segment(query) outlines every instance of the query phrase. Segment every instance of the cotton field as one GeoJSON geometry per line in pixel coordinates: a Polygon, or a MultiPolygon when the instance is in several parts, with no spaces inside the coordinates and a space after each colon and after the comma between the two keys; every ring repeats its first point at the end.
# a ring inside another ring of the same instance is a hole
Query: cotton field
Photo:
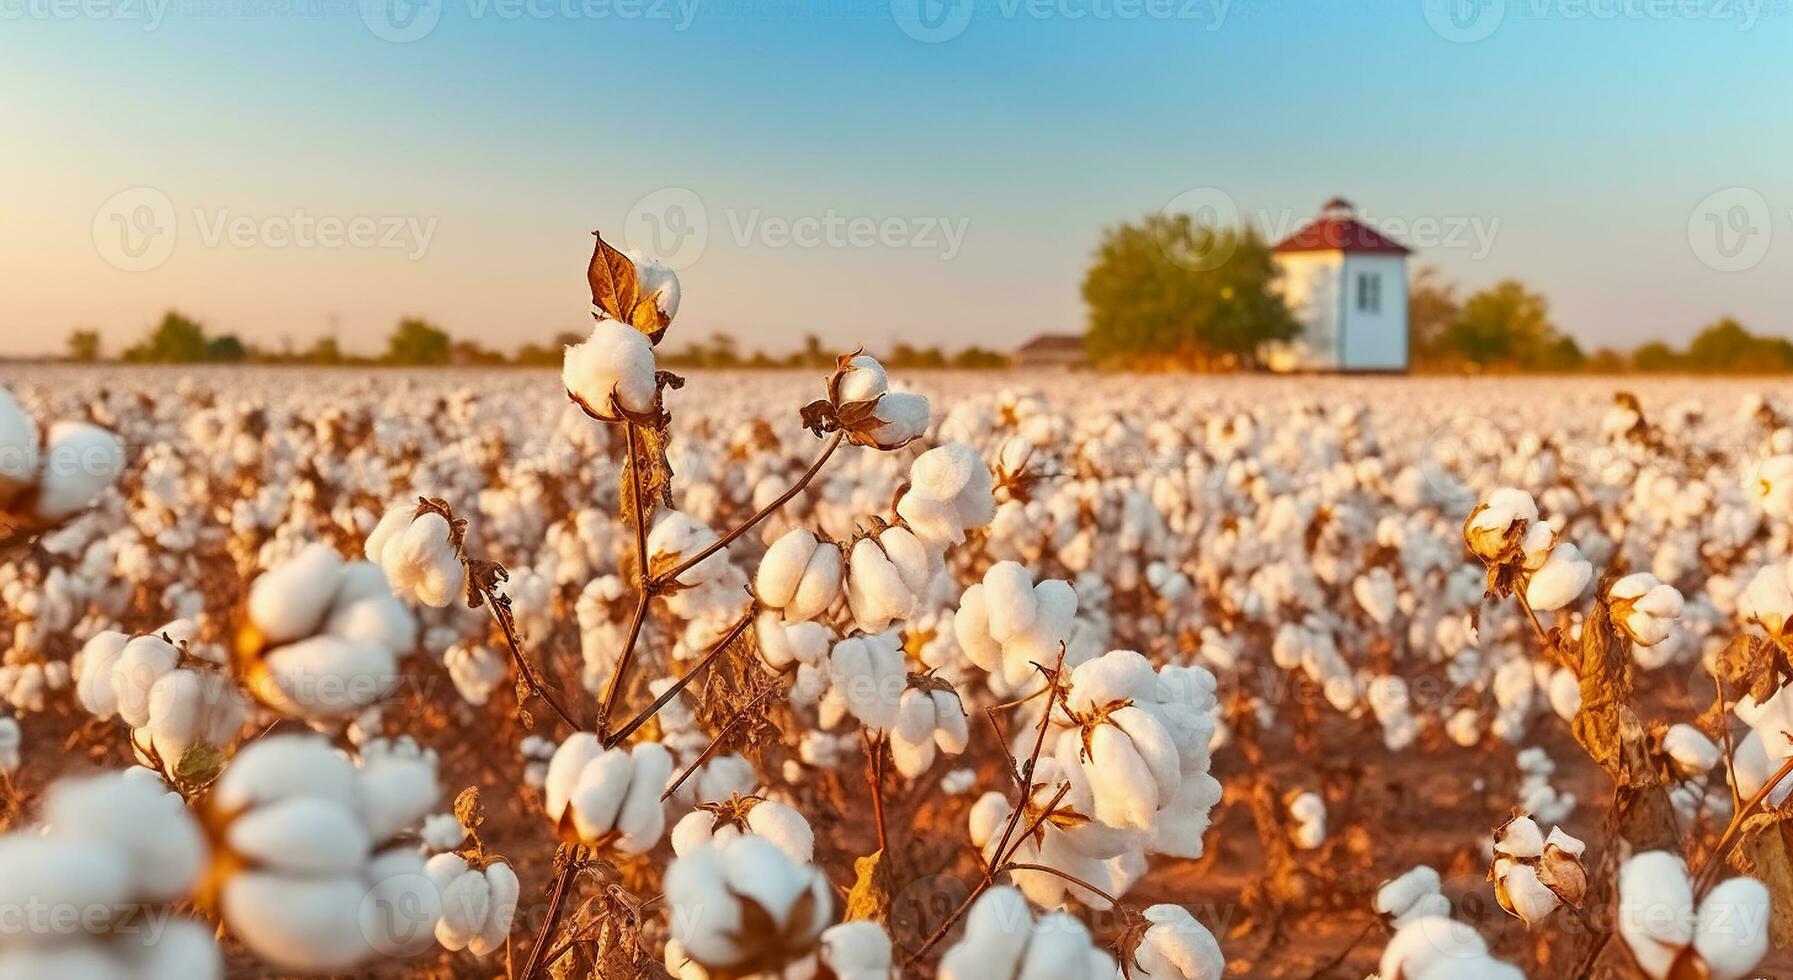
{"type": "Polygon", "coordinates": [[[1225,976],[1435,978],[1788,976],[1793,932],[1792,738],[1793,402],[1768,383],[887,373],[872,351],[843,351],[835,371],[676,376],[657,369],[654,343],[676,324],[679,284],[667,269],[617,256],[590,335],[554,373],[12,367],[0,377],[0,487],[5,653],[0,673],[0,978],[333,976],[1210,979],[1225,976]]]}

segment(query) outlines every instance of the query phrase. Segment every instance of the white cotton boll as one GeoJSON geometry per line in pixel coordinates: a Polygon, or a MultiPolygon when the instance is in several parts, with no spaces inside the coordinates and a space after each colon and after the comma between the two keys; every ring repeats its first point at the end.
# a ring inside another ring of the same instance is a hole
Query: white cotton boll
{"type": "MultiPolygon", "coordinates": [[[[339,597],[325,627],[326,632],[355,643],[377,646],[402,654],[414,649],[417,639],[417,622],[407,608],[389,591],[382,595],[345,602],[339,597]]],[[[360,562],[349,568],[368,567],[360,562]]],[[[382,589],[385,580],[381,577],[382,589]]]]}
{"type": "Polygon", "coordinates": [[[988,524],[995,514],[994,481],[988,466],[976,450],[962,443],[948,443],[921,454],[911,466],[909,488],[898,502],[897,511],[911,530],[931,548],[940,549],[963,543],[966,530],[988,524]]]}
{"type": "Polygon", "coordinates": [[[1031,935],[1032,916],[1025,899],[1019,890],[1011,886],[999,886],[987,890],[973,905],[965,917],[965,927],[960,941],[948,950],[941,959],[938,973],[940,980],[988,980],[993,977],[1010,977],[1015,975],[1031,935]]]}
{"type": "Polygon", "coordinates": [[[131,638],[127,634],[109,631],[97,634],[88,640],[78,655],[78,668],[76,686],[77,698],[85,709],[102,720],[112,718],[117,712],[117,689],[112,682],[113,668],[131,638]]]}
{"type": "Polygon", "coordinates": [[[1472,554],[1491,562],[1499,557],[1513,527],[1535,521],[1539,518],[1536,502],[1528,492],[1513,488],[1500,488],[1493,491],[1470,518],[1465,527],[1465,537],[1472,554]]]}
{"type": "Polygon", "coordinates": [[[394,590],[428,606],[443,608],[459,597],[465,582],[465,569],[450,538],[451,530],[447,520],[439,513],[428,511],[418,516],[408,525],[385,542],[378,561],[394,590]]]}
{"type": "Polygon", "coordinates": [[[279,969],[310,973],[341,973],[355,966],[369,954],[369,945],[358,913],[368,890],[356,875],[315,878],[296,878],[254,871],[231,876],[222,887],[220,907],[226,925],[258,958],[279,969]]]}
{"type": "Polygon", "coordinates": [[[883,730],[891,728],[896,723],[899,701],[907,682],[906,663],[899,634],[894,631],[875,635],[850,637],[836,644],[830,654],[830,679],[835,690],[840,692],[849,711],[868,729],[883,730]]]}
{"type": "Polygon", "coordinates": [[[905,580],[904,572],[875,538],[863,538],[854,545],[848,567],[847,590],[849,605],[859,628],[866,632],[880,632],[895,622],[909,617],[915,609],[918,597],[905,580]]]}
{"type": "Polygon", "coordinates": [[[351,763],[324,738],[311,735],[277,735],[250,741],[239,751],[213,787],[209,802],[216,811],[229,814],[291,798],[318,797],[352,810],[359,796],[357,771],[351,763]]]}
{"type": "Polygon", "coordinates": [[[0,938],[29,937],[33,933],[55,925],[16,912],[33,908],[70,908],[102,912],[119,909],[132,900],[132,874],[122,849],[94,846],[92,841],[69,835],[36,836],[14,833],[0,838],[0,907],[16,911],[0,924],[0,938]]]}
{"type": "Polygon", "coordinates": [[[1488,947],[1478,932],[1466,924],[1442,917],[1422,917],[1411,921],[1400,928],[1384,949],[1379,965],[1378,975],[1385,978],[1407,980],[1443,980],[1461,974],[1451,972],[1486,958],[1488,947]]]}
{"type": "Polygon", "coordinates": [[[927,397],[916,393],[891,391],[879,396],[872,416],[881,424],[870,430],[869,436],[878,448],[888,450],[900,448],[925,434],[930,420],[930,407],[927,397]]]}
{"type": "Polygon", "coordinates": [[[382,562],[387,546],[401,536],[415,518],[418,510],[417,505],[401,504],[386,510],[364,543],[364,555],[369,563],[377,566],[382,562]]]}
{"type": "Polygon", "coordinates": [[[1762,883],[1752,878],[1731,878],[1715,886],[1700,905],[1692,946],[1710,971],[1711,980],[1738,980],[1751,974],[1766,954],[1769,947],[1770,893],[1762,883]]]}
{"type": "Polygon", "coordinates": [[[230,849],[264,868],[277,872],[318,876],[353,873],[369,855],[372,841],[353,811],[334,802],[314,797],[295,797],[255,808],[231,821],[225,837],[230,849]]]}
{"type": "Polygon", "coordinates": [[[1034,598],[1034,587],[1031,577],[1023,567],[1014,561],[997,562],[986,573],[983,583],[985,603],[990,636],[999,644],[1004,643],[1031,627],[1038,610],[1034,598]]]}
{"type": "Polygon", "coordinates": [[[256,688],[260,699],[281,712],[303,718],[328,719],[352,715],[385,696],[398,681],[396,657],[386,648],[354,643],[329,635],[319,635],[275,649],[264,656],[261,664],[268,670],[266,682],[256,688]]]}
{"type": "Polygon", "coordinates": [[[35,483],[40,462],[40,442],[38,426],[9,391],[0,387],[0,505],[4,504],[21,491],[35,483]]]}
{"type": "Polygon", "coordinates": [[[1065,913],[1059,912],[1043,916],[1033,924],[1032,934],[1027,944],[1016,980],[1052,980],[1065,974],[1069,965],[1087,963],[1087,953],[1091,944],[1089,932],[1082,922],[1065,913]]]}
{"type": "Polygon", "coordinates": [[[60,781],[50,789],[43,808],[44,822],[58,834],[95,843],[103,842],[119,849],[127,859],[132,894],[146,901],[172,901],[186,895],[200,881],[209,849],[198,826],[178,797],[172,797],[161,787],[114,772],[86,778],[60,781]]]}
{"type": "Polygon", "coordinates": [[[1355,579],[1352,586],[1353,594],[1359,605],[1372,620],[1386,627],[1392,620],[1397,608],[1398,593],[1394,580],[1386,568],[1378,567],[1355,579]]]}
{"type": "Polygon", "coordinates": [[[857,920],[830,927],[821,934],[819,960],[840,980],[887,980],[892,974],[893,961],[891,940],[882,927],[871,921],[857,920]]]}
{"type": "Polygon", "coordinates": [[[656,392],[656,361],[651,343],[646,335],[628,325],[612,320],[599,320],[585,341],[565,349],[562,378],[565,389],[592,415],[606,421],[620,421],[613,409],[612,397],[623,410],[639,414],[652,410],[656,392]]]}
{"type": "Polygon", "coordinates": [[[820,623],[806,622],[787,624],[777,612],[768,611],[761,614],[756,620],[756,633],[762,658],[775,669],[783,669],[794,663],[817,665],[826,660],[831,636],[828,629],[820,623]]]}
{"type": "Polygon", "coordinates": [[[959,696],[954,692],[935,690],[930,693],[935,705],[935,719],[934,740],[941,750],[954,755],[962,753],[969,744],[969,720],[959,696]]]}
{"type": "MultiPolygon", "coordinates": [[[[716,542],[719,538],[711,528],[687,514],[670,510],[655,523],[648,536],[648,548],[651,566],[676,564],[696,554],[716,542]]],[[[697,586],[720,578],[729,567],[728,551],[720,549],[680,575],[677,581],[686,586],[697,586]]]]}
{"type": "Polygon", "coordinates": [[[1592,565],[1582,557],[1580,550],[1573,544],[1563,543],[1556,546],[1542,566],[1532,573],[1526,588],[1527,601],[1536,611],[1552,611],[1563,608],[1580,596],[1592,577],[1592,565]]]}
{"type": "Polygon", "coordinates": [[[787,805],[773,801],[762,801],[754,805],[747,815],[748,829],[772,842],[794,862],[807,865],[813,860],[814,840],[813,829],[800,812],[787,805]]]}
{"type": "Polygon", "coordinates": [[[484,873],[489,889],[489,909],[483,928],[467,944],[467,951],[477,957],[483,957],[503,947],[513,924],[520,895],[520,883],[512,867],[507,862],[497,862],[488,866],[484,873]]]}
{"type": "MultiPolygon", "coordinates": [[[[208,927],[192,921],[172,920],[158,931],[131,930],[119,937],[120,957],[131,965],[131,980],[218,980],[225,975],[223,954],[208,927]]],[[[42,974],[64,980],[77,980],[74,976],[59,972],[42,974]]]]}
{"type": "Polygon", "coordinates": [[[112,432],[89,423],[64,421],[53,424],[49,429],[45,443],[42,467],[38,477],[38,494],[35,507],[36,516],[43,521],[60,522],[89,506],[106,489],[117,482],[125,467],[123,443],[112,432]]]}
{"type": "Polygon", "coordinates": [[[505,678],[509,668],[509,661],[484,646],[457,644],[444,652],[444,664],[457,691],[464,700],[473,705],[484,705],[505,678]]]}
{"type": "MultiPolygon", "coordinates": [[[[1430,897],[1441,893],[1441,878],[1436,870],[1426,865],[1418,865],[1398,877],[1384,883],[1378,890],[1372,906],[1377,913],[1389,919],[1392,926],[1397,929],[1412,918],[1417,907],[1430,905],[1430,897]]],[[[1448,914],[1448,903],[1444,914],[1448,914]]]]}
{"type": "MultiPolygon", "coordinates": [[[[690,957],[709,968],[729,968],[739,963],[751,951],[789,961],[809,953],[832,914],[832,897],[825,878],[813,867],[794,863],[770,841],[755,835],[744,835],[723,843],[701,846],[671,862],[664,878],[663,890],[670,910],[671,933],[690,957]],[[787,943],[777,950],[762,949],[770,937],[745,935],[741,931],[748,901],[754,903],[787,943]],[[808,908],[807,918],[798,920],[800,898],[808,908]]],[[[759,967],[776,970],[783,962],[758,962],[759,967]]]]}
{"type": "Polygon", "coordinates": [[[1159,903],[1143,910],[1143,917],[1152,924],[1146,930],[1134,955],[1134,962],[1138,969],[1134,974],[1144,980],[1222,980],[1226,970],[1225,958],[1213,934],[1181,906],[1159,903]]]}
{"type": "Polygon", "coordinates": [[[1547,689],[1547,695],[1553,711],[1564,721],[1571,722],[1579,711],[1582,698],[1579,678],[1571,671],[1566,668],[1558,668],[1551,676],[1547,689]]]}
{"type": "Polygon", "coordinates": [[[1674,762],[1679,772],[1685,777],[1695,777],[1711,771],[1722,758],[1720,751],[1710,738],[1698,729],[1685,723],[1679,723],[1670,727],[1663,737],[1663,750],[1674,762]]]}
{"type": "Polygon", "coordinates": [[[179,658],[179,650],[158,636],[142,636],[133,639],[126,645],[115,662],[111,674],[111,685],[117,693],[117,708],[119,716],[131,727],[142,727],[150,721],[150,691],[158,680],[174,668],[179,658]]]}
{"type": "Polygon", "coordinates": [[[1781,636],[1786,633],[1789,620],[1793,620],[1793,588],[1790,588],[1789,576],[1793,574],[1793,564],[1773,564],[1758,570],[1740,597],[1738,603],[1738,615],[1746,621],[1758,624],[1772,636],[1781,636]]]}
{"type": "Polygon", "coordinates": [[[147,728],[151,748],[168,768],[176,767],[190,748],[202,744],[222,749],[227,747],[247,718],[247,705],[231,681],[221,675],[177,668],[159,678],[149,691],[147,728]]]}
{"type": "Polygon", "coordinates": [[[248,610],[250,617],[269,643],[284,643],[311,635],[319,629],[335,595],[343,562],[340,556],[326,545],[316,544],[307,547],[292,559],[258,577],[250,591],[248,610]]]}
{"type": "Polygon", "coordinates": [[[759,776],[749,761],[738,754],[727,754],[716,757],[699,769],[687,785],[695,784],[694,791],[697,797],[704,800],[723,800],[735,795],[752,795],[759,785],[759,776]]]}
{"type": "Polygon", "coordinates": [[[959,607],[954,616],[953,627],[955,638],[968,659],[979,668],[994,673],[1002,666],[1003,654],[1002,646],[990,635],[989,612],[984,585],[980,581],[967,588],[961,598],[959,607]]]}
{"type": "Polygon", "coordinates": [[[409,958],[425,952],[434,940],[434,931],[442,915],[440,888],[428,878],[425,857],[410,846],[396,845],[374,855],[363,869],[362,881],[368,888],[358,911],[360,929],[373,954],[394,958],[409,958]]]}
{"type": "Polygon", "coordinates": [[[1650,851],[1632,857],[1621,866],[1619,874],[1618,932],[1646,974],[1659,979],[1665,977],[1681,950],[1692,942],[1694,935],[1693,895],[1686,868],[1679,857],[1665,851],[1650,851]]]}
{"type": "Polygon", "coordinates": [[[851,358],[837,383],[837,402],[843,405],[872,401],[889,391],[888,375],[881,363],[871,356],[861,354],[851,358]]]}
{"type": "MultiPolygon", "coordinates": [[[[1130,738],[1115,725],[1097,725],[1090,734],[1088,760],[1083,763],[1083,770],[1095,795],[1095,819],[1114,827],[1149,829],[1159,805],[1158,789],[1151,770],[1135,749],[1130,738]]],[[[1068,768],[1078,764],[1083,745],[1075,732],[1067,732],[1059,747],[1060,764],[1068,768]]]]}
{"type": "Polygon", "coordinates": [[[362,766],[358,769],[360,815],[373,841],[383,841],[416,824],[440,799],[436,753],[420,749],[408,737],[394,742],[377,740],[362,748],[362,766]]]}
{"type": "Polygon", "coordinates": [[[1533,928],[1541,923],[1562,903],[1557,895],[1540,881],[1535,867],[1505,858],[1495,861],[1493,872],[1515,914],[1533,928]]]}
{"type": "Polygon", "coordinates": [[[793,528],[776,541],[762,559],[755,580],[756,594],[767,609],[782,610],[785,621],[794,623],[809,620],[827,609],[838,594],[842,571],[841,550],[831,543],[819,543],[813,533],[803,528],[793,528]]]}
{"type": "Polygon", "coordinates": [[[669,266],[652,258],[645,258],[632,249],[625,253],[635,263],[640,294],[645,298],[652,298],[656,308],[669,324],[677,316],[682,294],[676,271],[669,266]]]}
{"type": "Polygon", "coordinates": [[[1510,821],[1496,833],[1494,849],[1497,853],[1519,858],[1537,858],[1542,856],[1545,842],[1542,832],[1535,821],[1526,816],[1519,816],[1510,821]]]}
{"type": "Polygon", "coordinates": [[[432,851],[439,852],[451,851],[461,846],[467,836],[467,831],[452,814],[439,813],[427,816],[422,824],[420,835],[426,847],[432,851]]]}
{"type": "Polygon", "coordinates": [[[1682,596],[1671,586],[1661,583],[1652,574],[1640,572],[1626,576],[1613,583],[1609,590],[1609,596],[1614,606],[1614,619],[1639,645],[1652,646],[1666,640],[1674,623],[1682,613],[1684,604],[1682,596]]]}

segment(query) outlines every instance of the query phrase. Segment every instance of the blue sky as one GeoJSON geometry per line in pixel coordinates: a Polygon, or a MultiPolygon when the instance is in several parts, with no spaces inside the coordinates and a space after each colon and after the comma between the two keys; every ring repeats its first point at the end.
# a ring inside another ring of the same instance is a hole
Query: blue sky
{"type": "Polygon", "coordinates": [[[1792,0],[1404,0],[1370,3],[1221,0],[961,0],[936,12],[945,40],[918,41],[913,0],[426,0],[409,40],[389,7],[338,0],[0,0],[0,122],[13,137],[0,160],[0,260],[10,271],[0,297],[0,351],[52,351],[70,327],[95,326],[116,346],[172,306],[261,344],[304,343],[334,326],[347,346],[371,351],[400,314],[422,314],[463,335],[506,347],[581,324],[590,228],[642,245],[651,226],[704,230],[649,248],[677,253],[686,296],[678,333],[735,332],[745,345],[787,350],[809,331],[836,345],[1012,343],[1038,332],[1081,329],[1078,283],[1103,226],[1185,200],[1218,201],[1273,234],[1342,192],[1468,289],[1516,275],[1551,297],[1559,323],[1590,345],[1682,339],[1725,312],[1766,333],[1793,334],[1792,0]]]}

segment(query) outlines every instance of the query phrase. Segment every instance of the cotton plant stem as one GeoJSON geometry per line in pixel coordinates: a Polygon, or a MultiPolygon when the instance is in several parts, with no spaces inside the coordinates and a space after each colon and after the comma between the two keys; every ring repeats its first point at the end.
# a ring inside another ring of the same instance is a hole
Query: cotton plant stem
{"type": "MultiPolygon", "coordinates": [[[[758,694],[731,717],[716,734],[696,760],[689,766],[665,789],[660,798],[663,802],[668,799],[700,768],[716,755],[725,738],[746,718],[749,713],[762,703],[775,691],[782,690],[782,685],[774,679],[758,694]]],[[[779,671],[780,678],[791,669],[788,665],[784,670],[779,671]]]]}
{"type": "MultiPolygon", "coordinates": [[[[1067,647],[1061,642],[1054,668],[1046,679],[1050,693],[1037,730],[1035,742],[1030,755],[1021,772],[1021,797],[1013,811],[997,848],[997,853],[1001,854],[1014,833],[1032,790],[1032,780],[1050,723],[1053,703],[1056,698],[1067,647]]],[[[1007,751],[1005,746],[1004,754],[1007,759],[1007,751]]]]}
{"type": "Polygon", "coordinates": [[[545,955],[548,951],[549,943],[562,913],[571,881],[579,868],[582,849],[575,847],[555,878],[550,897],[547,919],[539,936],[532,947],[530,956],[525,965],[521,980],[533,980],[539,970],[545,966],[545,955]]]}
{"type": "Polygon", "coordinates": [[[1116,897],[1075,875],[1047,865],[1028,863],[1009,863],[1000,870],[1007,872],[1025,870],[1050,874],[1083,888],[1105,900],[1113,907],[1121,904],[1116,897]]]}
{"type": "Polygon", "coordinates": [[[636,426],[631,422],[625,424],[625,441],[630,477],[631,502],[635,516],[635,548],[639,583],[638,598],[627,637],[619,653],[617,663],[608,683],[600,707],[597,727],[600,732],[605,731],[632,663],[653,591],[653,580],[648,567],[647,538],[647,516],[638,455],[639,441],[636,426]]]}
{"type": "Polygon", "coordinates": [[[625,740],[639,728],[651,719],[718,659],[743,633],[751,623],[756,607],[750,607],[748,611],[724,637],[716,643],[707,655],[683,675],[653,702],[615,732],[605,736],[602,741],[606,748],[611,748],[625,740]]]}
{"type": "Polygon", "coordinates": [[[549,689],[534,667],[530,663],[523,649],[523,642],[515,626],[514,619],[506,609],[500,605],[491,589],[481,586],[480,591],[484,605],[504,636],[508,648],[519,675],[532,695],[545,703],[564,723],[575,731],[581,731],[582,727],[549,689]]]}
{"type": "Polygon", "coordinates": [[[1784,779],[1793,774],[1793,757],[1789,757],[1782,765],[1746,803],[1734,816],[1711,854],[1693,876],[1696,896],[1702,895],[1734,844],[1744,822],[1765,802],[1769,795],[1784,779]]]}
{"type": "Polygon", "coordinates": [[[866,774],[874,812],[878,850],[882,852],[886,851],[888,846],[883,799],[883,736],[871,736],[869,731],[863,731],[866,756],[866,774]]]}
{"type": "Polygon", "coordinates": [[[657,586],[675,580],[678,576],[724,548],[777,511],[807,488],[842,442],[844,432],[837,431],[828,441],[820,453],[803,474],[777,498],[756,512],[745,521],[731,529],[709,545],[667,571],[655,576],[653,580],[657,586]]]}

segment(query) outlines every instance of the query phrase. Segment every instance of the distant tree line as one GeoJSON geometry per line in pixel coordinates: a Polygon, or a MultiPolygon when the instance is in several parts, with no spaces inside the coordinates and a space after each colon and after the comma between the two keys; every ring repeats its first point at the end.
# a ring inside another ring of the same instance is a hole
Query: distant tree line
{"type": "MultiPolygon", "coordinates": [[[[420,318],[403,318],[387,337],[384,354],[369,357],[345,353],[333,337],[321,338],[302,351],[272,351],[247,344],[234,334],[210,334],[201,323],[179,312],[170,310],[136,342],[119,353],[124,362],[177,364],[218,363],[426,366],[559,366],[565,347],[583,341],[583,333],[559,332],[547,343],[526,342],[510,355],[469,340],[457,340],[444,330],[420,318]]],[[[771,355],[761,350],[741,351],[734,336],[718,333],[661,354],[660,363],[671,368],[752,369],[806,367],[830,369],[838,353],[825,347],[818,336],[807,335],[802,348],[787,355],[771,355]]],[[[974,346],[950,353],[937,346],[922,348],[901,342],[879,355],[888,367],[908,369],[976,369],[1006,367],[1008,355],[974,346]]],[[[77,328],[66,337],[67,359],[80,362],[101,361],[106,354],[98,331],[77,328]]]]}
{"type": "Polygon", "coordinates": [[[1654,341],[1628,351],[1602,347],[1588,354],[1552,321],[1547,299],[1515,280],[1505,280],[1458,301],[1456,287],[1442,279],[1435,269],[1421,268],[1410,284],[1409,320],[1412,333],[1414,368],[1424,371],[1631,372],[1694,373],[1772,373],[1793,371],[1793,339],[1756,335],[1727,315],[1704,328],[1682,350],[1654,341]]]}

